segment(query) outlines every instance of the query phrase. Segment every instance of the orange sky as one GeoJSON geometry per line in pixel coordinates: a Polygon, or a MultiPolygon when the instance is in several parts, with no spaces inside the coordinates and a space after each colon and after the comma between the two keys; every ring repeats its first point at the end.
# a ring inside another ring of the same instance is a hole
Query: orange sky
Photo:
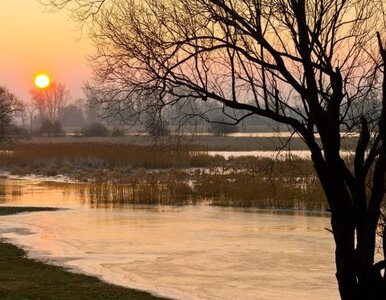
{"type": "Polygon", "coordinates": [[[0,0],[0,86],[5,86],[22,100],[27,101],[29,97],[29,91],[33,86],[34,75],[39,72],[45,71],[51,76],[52,80],[65,84],[70,91],[73,99],[76,99],[83,96],[81,89],[84,81],[90,78],[91,72],[87,62],[86,56],[92,53],[92,47],[86,35],[81,36],[80,30],[76,30],[76,24],[70,20],[67,14],[63,12],[53,14],[44,12],[44,7],[35,0],[0,0]]]}

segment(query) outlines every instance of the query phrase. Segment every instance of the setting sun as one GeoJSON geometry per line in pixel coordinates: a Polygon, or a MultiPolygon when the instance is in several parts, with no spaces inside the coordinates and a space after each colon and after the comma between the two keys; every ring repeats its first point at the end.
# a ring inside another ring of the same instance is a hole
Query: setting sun
{"type": "Polygon", "coordinates": [[[37,87],[41,89],[47,88],[49,86],[50,82],[50,78],[45,74],[40,74],[35,77],[35,82],[34,80],[36,87],[37,87]]]}

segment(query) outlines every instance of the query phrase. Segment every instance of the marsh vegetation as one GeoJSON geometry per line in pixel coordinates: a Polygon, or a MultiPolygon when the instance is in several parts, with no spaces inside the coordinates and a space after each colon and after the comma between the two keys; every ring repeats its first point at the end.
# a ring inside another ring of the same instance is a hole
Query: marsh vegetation
{"type": "Polygon", "coordinates": [[[314,173],[310,160],[293,157],[275,161],[267,158],[249,156],[225,158],[219,155],[212,156],[196,146],[180,145],[141,145],[98,143],[51,143],[47,144],[29,143],[8,145],[0,154],[0,162],[4,170],[16,175],[38,174],[48,176],[64,175],[82,184],[74,185],[84,199],[94,206],[130,204],[159,204],[164,205],[207,204],[221,206],[321,210],[327,210],[327,205],[321,187],[314,173]]]}

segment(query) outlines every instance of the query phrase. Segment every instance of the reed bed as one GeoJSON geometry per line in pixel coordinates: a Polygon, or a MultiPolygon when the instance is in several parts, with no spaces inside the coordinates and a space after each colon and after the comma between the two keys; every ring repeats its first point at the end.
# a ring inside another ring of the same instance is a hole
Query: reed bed
{"type": "MultiPolygon", "coordinates": [[[[90,143],[42,143],[12,144],[3,147],[0,152],[0,164],[4,169],[20,175],[37,174],[52,176],[63,174],[88,184],[69,185],[67,189],[76,189],[86,202],[93,206],[115,206],[131,204],[170,205],[178,205],[202,203],[222,206],[293,209],[324,210],[328,207],[322,189],[315,175],[312,164],[309,160],[289,157],[285,160],[273,161],[267,158],[259,158],[250,156],[225,159],[220,156],[211,156],[193,146],[153,145],[138,145],[88,142],[90,143]]],[[[11,194],[16,197],[22,192],[15,186],[11,191],[2,189],[0,183],[0,194],[11,194]]]]}
{"type": "MultiPolygon", "coordinates": [[[[206,167],[213,164],[213,158],[209,156],[203,151],[198,151],[192,146],[150,145],[136,145],[104,143],[19,143],[3,146],[0,155],[0,165],[8,167],[32,169],[45,168],[51,168],[50,172],[54,174],[54,169],[71,168],[105,168],[112,169],[121,167],[130,168],[160,169],[177,168],[206,167]]],[[[217,157],[217,160],[224,160],[223,158],[217,157]]]]}
{"type": "Polygon", "coordinates": [[[183,145],[176,146],[172,145],[138,145],[94,142],[76,143],[62,142],[64,143],[14,143],[0,147],[0,166],[4,169],[20,175],[35,174],[43,174],[49,176],[64,174],[72,176],[76,173],[81,174],[84,169],[88,172],[105,170],[126,172],[135,169],[158,170],[204,168],[218,168],[243,171],[248,170],[268,176],[278,174],[285,176],[309,176],[314,174],[312,165],[309,160],[291,157],[285,160],[273,161],[267,158],[259,158],[251,156],[239,157],[232,157],[227,160],[220,156],[210,156],[207,152],[200,150],[195,146],[183,145]]]}
{"type": "Polygon", "coordinates": [[[192,176],[184,172],[174,172],[170,174],[145,174],[139,181],[137,177],[126,177],[122,180],[106,181],[100,177],[88,184],[78,186],[78,193],[82,195],[85,201],[96,207],[129,205],[169,205],[206,204],[219,206],[248,207],[271,209],[279,209],[310,210],[325,211],[328,206],[318,180],[314,177],[294,178],[263,178],[256,174],[239,173],[213,174],[203,174],[192,176]]]}

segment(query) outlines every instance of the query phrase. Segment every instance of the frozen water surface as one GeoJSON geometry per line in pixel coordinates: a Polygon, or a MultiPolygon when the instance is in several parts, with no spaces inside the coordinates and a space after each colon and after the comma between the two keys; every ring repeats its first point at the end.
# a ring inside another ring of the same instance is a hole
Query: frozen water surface
{"type": "Polygon", "coordinates": [[[147,207],[93,208],[74,190],[58,186],[39,185],[36,179],[27,181],[6,180],[4,194],[0,200],[3,205],[24,205],[65,207],[70,209],[52,212],[43,212],[0,217],[0,235],[29,250],[29,256],[71,268],[77,271],[95,275],[109,282],[129,287],[147,290],[155,294],[180,299],[335,299],[339,299],[334,274],[334,249],[332,236],[324,229],[329,226],[329,218],[304,214],[281,214],[258,211],[204,206],[163,207],[147,207]],[[19,193],[12,193],[15,185],[21,185],[19,193]]]}

